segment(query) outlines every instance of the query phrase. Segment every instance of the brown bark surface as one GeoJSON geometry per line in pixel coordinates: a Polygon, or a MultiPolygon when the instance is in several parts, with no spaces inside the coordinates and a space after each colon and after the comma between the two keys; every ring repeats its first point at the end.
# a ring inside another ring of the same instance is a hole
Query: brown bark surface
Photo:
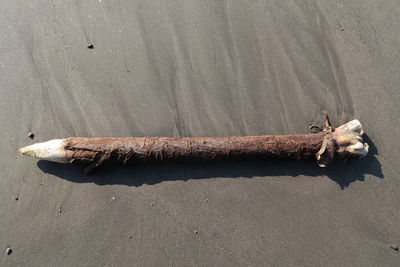
{"type": "Polygon", "coordinates": [[[256,158],[302,159],[315,158],[316,154],[320,149],[326,136],[332,134],[329,132],[323,132],[316,134],[286,135],[271,136],[273,135],[260,136],[226,137],[205,137],[183,138],[155,137],[121,138],[86,138],[74,137],[65,139],[65,148],[72,159],[70,163],[76,163],[85,166],[85,171],[88,172],[100,165],[104,163],[133,164],[137,162],[171,160],[210,160],[256,158]]]}

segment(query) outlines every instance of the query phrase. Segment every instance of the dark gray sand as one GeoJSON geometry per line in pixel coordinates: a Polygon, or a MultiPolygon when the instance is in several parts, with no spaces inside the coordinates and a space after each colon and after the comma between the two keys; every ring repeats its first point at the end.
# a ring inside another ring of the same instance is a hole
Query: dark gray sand
{"type": "Polygon", "coordinates": [[[99,266],[103,265],[148,266],[259,266],[263,265],[396,266],[400,265],[400,253],[394,249],[400,242],[399,110],[400,96],[400,2],[396,0],[380,1],[191,1],[107,0],[85,1],[5,1],[0,2],[0,137],[1,141],[0,228],[0,266],[99,266]],[[85,178],[78,168],[43,162],[18,155],[18,148],[35,142],[71,136],[219,136],[306,133],[310,124],[322,124],[322,111],[327,111],[335,126],[357,117],[364,125],[372,151],[367,158],[323,169],[313,162],[246,161],[242,162],[149,164],[128,168],[104,168],[85,178]],[[6,248],[12,248],[12,254],[7,255],[6,248]],[[34,132],[34,141],[27,136],[34,132]]]}

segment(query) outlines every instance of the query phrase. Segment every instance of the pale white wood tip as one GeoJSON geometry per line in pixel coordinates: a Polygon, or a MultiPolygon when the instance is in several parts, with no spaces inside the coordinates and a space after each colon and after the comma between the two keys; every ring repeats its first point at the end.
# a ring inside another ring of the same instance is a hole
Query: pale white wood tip
{"type": "Polygon", "coordinates": [[[65,150],[63,144],[64,139],[56,139],[45,142],[38,143],[28,146],[19,149],[19,152],[23,155],[25,155],[49,161],[63,163],[68,163],[69,161],[65,150]]]}

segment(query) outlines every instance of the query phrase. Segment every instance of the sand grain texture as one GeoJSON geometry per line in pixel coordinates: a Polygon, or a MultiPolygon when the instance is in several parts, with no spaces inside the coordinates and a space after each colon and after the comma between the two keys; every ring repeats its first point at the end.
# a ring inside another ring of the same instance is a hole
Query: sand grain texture
{"type": "Polygon", "coordinates": [[[1,140],[0,229],[0,266],[97,266],[101,265],[136,266],[258,266],[262,265],[399,266],[400,254],[389,246],[400,243],[400,182],[397,138],[399,134],[400,38],[399,1],[392,1],[188,1],[100,0],[92,1],[7,1],[0,2],[0,136],[1,140]],[[372,153],[365,159],[336,165],[330,169],[320,169],[315,162],[247,161],[240,163],[177,163],[140,165],[132,168],[105,168],[86,178],[78,168],[42,162],[18,155],[18,148],[36,142],[72,136],[102,137],[157,136],[225,136],[306,133],[310,124],[322,124],[322,111],[327,111],[333,124],[339,125],[355,118],[359,119],[366,130],[372,153]],[[27,137],[29,132],[35,132],[34,141],[27,137]],[[9,246],[14,252],[8,255],[4,252],[9,246]]]}

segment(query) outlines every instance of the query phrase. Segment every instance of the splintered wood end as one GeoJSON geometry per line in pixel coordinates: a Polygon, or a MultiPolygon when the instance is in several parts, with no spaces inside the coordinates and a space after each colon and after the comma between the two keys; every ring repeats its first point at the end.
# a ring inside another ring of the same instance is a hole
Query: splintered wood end
{"type": "Polygon", "coordinates": [[[363,127],[359,121],[355,119],[347,123],[340,126],[333,131],[333,137],[336,143],[337,147],[337,154],[342,157],[347,158],[360,158],[365,157],[368,153],[369,147],[367,143],[362,143],[362,136],[364,133],[363,127]]]}
{"type": "Polygon", "coordinates": [[[358,158],[362,158],[366,156],[368,152],[369,148],[368,143],[362,143],[362,136],[364,132],[363,128],[360,122],[356,119],[342,125],[337,128],[333,129],[330,125],[326,115],[325,113],[325,131],[328,131],[332,133],[324,137],[323,143],[320,149],[316,155],[317,161],[320,167],[326,167],[333,161],[334,157],[339,159],[358,158]]]}

